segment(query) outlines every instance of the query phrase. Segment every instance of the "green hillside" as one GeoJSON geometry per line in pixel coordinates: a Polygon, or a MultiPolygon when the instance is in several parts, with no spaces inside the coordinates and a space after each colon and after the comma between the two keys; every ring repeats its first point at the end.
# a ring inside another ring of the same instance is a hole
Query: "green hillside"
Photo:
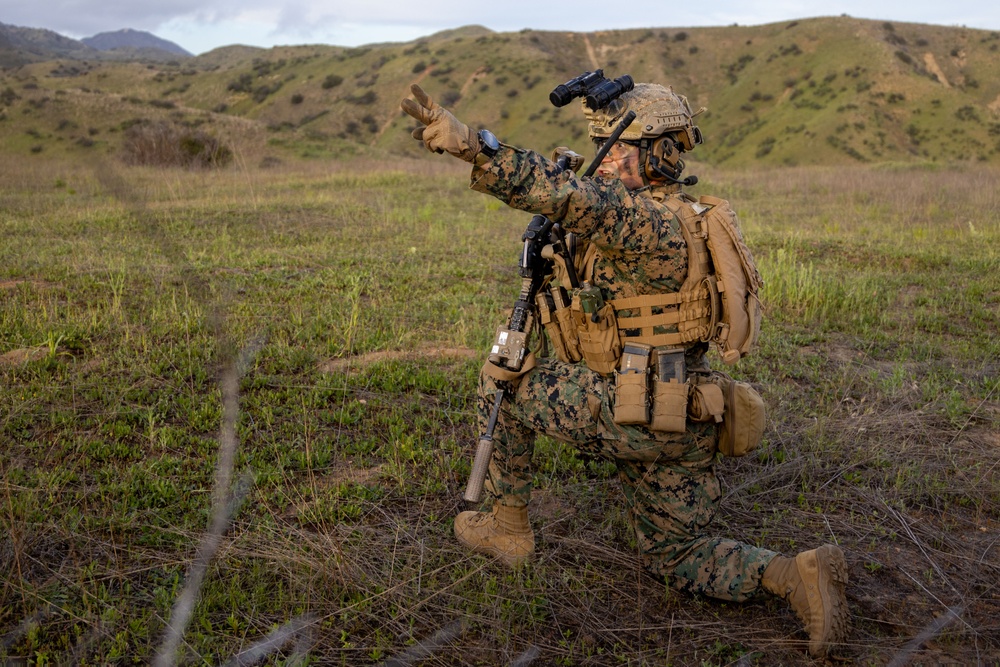
{"type": "Polygon", "coordinates": [[[708,110],[700,119],[707,143],[695,154],[698,160],[721,165],[844,164],[893,161],[1000,161],[1000,33],[963,28],[879,22],[837,16],[750,27],[659,29],[579,33],[541,32],[495,33],[475,25],[403,44],[384,44],[352,49],[318,45],[258,49],[234,46],[171,63],[108,62],[65,59],[5,69],[0,77],[0,147],[3,153],[116,151],[122,127],[146,117],[208,128],[238,140],[250,157],[421,154],[407,134],[412,121],[399,112],[398,103],[414,80],[471,125],[488,126],[506,141],[546,151],[561,144],[589,153],[578,106],[555,109],[548,101],[549,90],[569,77],[600,67],[612,78],[628,72],[637,80],[668,83],[708,110]]]}

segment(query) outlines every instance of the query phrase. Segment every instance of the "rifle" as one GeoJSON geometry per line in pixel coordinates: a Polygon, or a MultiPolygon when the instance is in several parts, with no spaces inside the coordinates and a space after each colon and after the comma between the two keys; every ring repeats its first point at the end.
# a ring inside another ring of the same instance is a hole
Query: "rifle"
{"type": "MultiPolygon", "coordinates": [[[[522,287],[506,327],[499,329],[488,359],[490,363],[514,372],[521,371],[528,349],[528,342],[534,322],[534,299],[552,269],[553,260],[543,256],[544,247],[550,246],[564,257],[572,286],[578,286],[571,241],[567,241],[560,226],[542,215],[534,215],[522,237],[524,245],[519,264],[522,287]]],[[[463,498],[469,502],[480,502],[485,481],[494,447],[493,438],[502,404],[512,387],[507,381],[497,381],[497,389],[491,413],[484,433],[479,437],[471,474],[463,498]]],[[[602,70],[586,73],[556,88],[550,97],[555,106],[566,105],[565,95],[591,97],[589,91],[597,89],[603,93],[612,87],[617,92],[612,99],[631,89],[631,78],[626,75],[611,83],[604,79],[602,70]],[[552,97],[558,95],[561,105],[552,97]],[[568,89],[570,93],[563,93],[560,89],[568,89]]],[[[608,152],[636,116],[635,111],[628,111],[601,147],[585,173],[584,178],[592,177],[608,152]]],[[[569,166],[570,158],[565,154],[556,163],[564,170],[569,166]]]]}

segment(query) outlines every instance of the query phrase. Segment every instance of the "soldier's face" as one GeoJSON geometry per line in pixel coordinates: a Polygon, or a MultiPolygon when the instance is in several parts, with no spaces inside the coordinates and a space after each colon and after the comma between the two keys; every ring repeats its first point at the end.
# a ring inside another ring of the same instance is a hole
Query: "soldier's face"
{"type": "Polygon", "coordinates": [[[619,179],[630,190],[639,188],[643,186],[642,178],[639,173],[639,148],[618,141],[605,156],[597,170],[597,175],[602,178],[609,179],[619,179]]]}

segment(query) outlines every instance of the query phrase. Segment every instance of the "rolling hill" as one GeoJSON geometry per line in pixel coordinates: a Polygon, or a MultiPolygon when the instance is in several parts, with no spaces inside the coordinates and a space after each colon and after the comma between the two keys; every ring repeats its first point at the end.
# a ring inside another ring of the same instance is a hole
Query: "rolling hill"
{"type": "Polygon", "coordinates": [[[129,29],[124,29],[117,31],[100,33],[91,37],[85,38],[80,41],[89,46],[102,51],[109,51],[129,49],[144,50],[159,50],[178,56],[190,57],[192,54],[176,44],[144,31],[129,29]]]}
{"type": "Polygon", "coordinates": [[[142,118],[156,118],[256,139],[259,153],[306,157],[421,155],[423,150],[407,136],[412,122],[399,111],[398,103],[414,80],[470,125],[490,127],[502,140],[546,151],[560,144],[590,154],[578,105],[555,109],[547,100],[552,87],[583,71],[601,68],[612,78],[628,72],[637,80],[667,83],[690,98],[692,106],[709,108],[699,119],[707,141],[693,156],[700,161],[729,166],[911,162],[1000,162],[1000,33],[966,28],[863,20],[841,15],[750,27],[660,28],[582,33],[531,31],[496,33],[475,25],[409,42],[350,48],[316,45],[262,49],[234,46],[168,63],[102,61],[68,51],[56,58],[6,69],[0,76],[0,152],[114,150],[121,127],[142,118]]]}

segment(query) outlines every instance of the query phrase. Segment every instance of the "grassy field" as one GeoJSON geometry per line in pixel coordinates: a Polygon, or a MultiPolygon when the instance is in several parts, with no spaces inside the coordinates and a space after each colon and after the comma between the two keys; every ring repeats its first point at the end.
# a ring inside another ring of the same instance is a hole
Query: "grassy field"
{"type": "MultiPolygon", "coordinates": [[[[40,159],[0,165],[0,657],[35,664],[645,665],[808,664],[793,612],[774,599],[738,605],[678,595],[642,571],[612,465],[579,459],[556,442],[541,441],[532,517],[539,542],[536,561],[516,572],[460,549],[450,533],[471,459],[475,380],[493,329],[516,296],[518,240],[529,218],[468,190],[465,170],[449,162],[325,163],[207,172],[126,169],[116,162],[83,165],[40,159]]],[[[719,461],[726,497],[714,531],[787,553],[835,541],[847,552],[854,628],[845,655],[854,664],[988,664],[1000,659],[1000,172],[991,168],[863,168],[729,172],[695,168],[703,183],[692,190],[732,200],[766,282],[766,321],[760,350],[733,371],[759,388],[770,408],[764,446],[747,459],[719,461]]]]}

